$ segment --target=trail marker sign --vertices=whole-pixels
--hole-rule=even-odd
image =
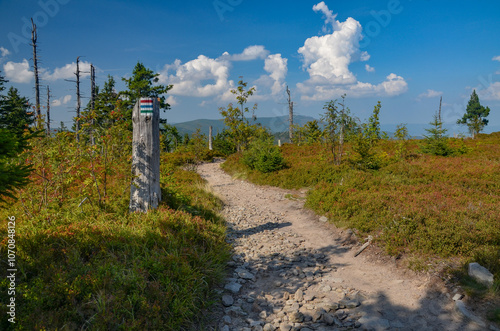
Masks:
[[[160,143],[159,120],[159,101],[155,98],[140,98],[135,104],[132,115],[133,130],[132,153],[132,178],[129,209],[132,213],[138,211],[146,212],[150,209],[156,209],[161,201],[160,176]]]

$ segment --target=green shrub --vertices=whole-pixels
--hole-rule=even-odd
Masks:
[[[276,171],[281,169],[285,167],[285,162],[280,150],[277,146],[273,145],[272,138],[261,138],[253,141],[250,145],[248,150],[243,153],[243,157],[242,162],[246,165],[251,169],[257,170],[263,173],[267,173]]]
[[[6,208],[0,208],[0,233],[7,234],[8,218],[14,216],[16,220],[16,324],[10,323],[7,304],[9,300],[7,278],[0,279],[0,330],[73,330],[80,329],[103,330],[187,330],[198,322],[215,298],[213,289],[224,275],[230,247],[225,241],[225,228],[218,213],[222,202],[205,189],[203,180],[197,173],[182,170],[179,166],[195,159],[194,152],[183,154],[178,151],[161,155],[161,174],[162,202],[157,210],[146,213],[129,213],[128,206],[130,191],[130,133],[113,125],[107,135],[96,139],[96,146],[75,145],[73,135],[64,131],[56,137],[37,138],[30,141],[31,149],[28,156],[35,170],[30,174],[30,183],[19,191],[19,201],[9,200]],[[7,256],[8,242],[5,235],[0,241],[0,256]]]
[[[225,129],[221,132],[217,133],[214,138],[213,141],[213,148],[215,152],[223,156],[228,156],[236,152],[236,146],[234,143],[234,139],[232,135],[228,130]]]

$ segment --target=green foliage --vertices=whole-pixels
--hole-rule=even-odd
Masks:
[[[323,135],[323,133],[317,120],[309,121],[302,127],[295,124],[293,128],[294,132],[293,139],[292,143],[299,145],[305,144],[310,145],[320,142]]]
[[[484,127],[488,124],[488,120],[486,118],[490,112],[490,108],[488,107],[481,106],[478,95],[474,89],[472,93],[466,109],[466,112],[461,119],[457,120],[457,124],[467,125],[469,131],[473,138],[482,131]]]
[[[442,127],[442,123],[436,114],[434,116],[434,120],[429,124],[433,127],[425,130],[430,134],[428,135],[424,135],[425,139],[424,139],[420,150],[424,153],[433,155],[444,156],[449,156],[454,154],[457,152],[452,148],[450,147],[448,138],[446,135],[447,130]]]
[[[234,139],[231,134],[228,130],[224,129],[216,134],[213,140],[213,147],[215,152],[223,156],[228,156],[236,152],[236,146],[234,143]]]
[[[242,162],[250,168],[265,173],[273,172],[281,169],[285,167],[284,159],[278,146],[274,145],[272,137],[264,136],[251,141],[248,149],[243,154]]]
[[[160,142],[162,146],[162,150],[168,152],[172,152],[176,150],[182,143],[182,137],[178,131],[176,126],[165,123],[164,122],[160,130],[161,135]]]
[[[118,115],[118,94],[115,90],[116,83],[114,79],[111,75],[108,75],[108,80],[105,82],[102,91],[97,85],[95,93],[94,112],[91,111],[90,100],[86,108],[82,113],[82,121],[84,124],[81,131],[86,134],[87,138],[91,129],[94,130],[96,135],[101,135],[116,122]],[[93,125],[91,125],[93,119],[94,121]]]
[[[367,130],[367,135],[373,142],[382,138],[380,127],[379,115],[381,108],[381,103],[379,100],[377,104],[374,108],[373,112],[368,121]]]
[[[131,116],[133,108],[138,99],[142,97],[158,98],[160,106],[160,109],[166,110],[170,109],[170,105],[166,101],[165,94],[174,86],[170,85],[161,85],[157,84],[159,80],[158,74],[147,68],[140,62],[138,62],[135,67],[130,78],[122,78],[128,90],[119,92],[120,99],[117,104],[117,109],[126,113],[124,115],[127,121],[131,121]]]
[[[409,141],[410,137],[406,125],[400,124],[399,124],[396,129],[394,136],[397,140],[396,158],[404,160],[408,155],[408,149]]]
[[[192,152],[194,156],[194,162],[197,163],[201,161],[211,161],[213,158],[213,152],[208,149],[208,139],[205,134],[201,134],[201,129],[198,128],[192,135],[187,146],[187,151]]]
[[[281,149],[287,168],[271,173],[262,173],[255,171],[246,171],[238,154],[232,155],[223,165],[224,169],[233,174],[245,174],[247,179],[255,183],[297,189],[309,187],[306,205],[320,214],[324,214],[338,226],[358,229],[362,235],[372,234],[388,253],[396,255],[407,253],[418,256],[434,256],[460,258],[464,260],[476,259],[488,267],[495,275],[495,279],[500,279],[500,262],[497,255],[500,250],[500,229],[498,225],[498,210],[500,186],[500,148],[500,134],[478,135],[476,140],[456,141],[464,143],[469,153],[450,158],[431,155],[422,155],[407,159],[403,162],[383,163],[378,171],[367,171],[342,165],[338,166],[332,164],[322,157],[321,145],[300,146],[285,144]],[[394,158],[398,150],[399,140],[379,140],[376,145],[379,154]],[[406,140],[407,154],[417,155],[418,145],[415,140]],[[352,153],[352,141],[346,144],[346,152]],[[407,137],[402,129],[400,137]],[[455,139],[449,143],[454,147]]]
[[[245,106],[249,98],[255,91],[254,87],[245,90],[247,83],[239,80],[237,89],[232,89],[231,91],[236,97],[238,107],[234,107],[231,103],[226,108],[222,107],[219,110],[224,119],[224,124],[229,128],[228,131],[233,139],[233,143],[236,147],[237,151],[241,151],[246,148],[252,136],[254,136],[258,128],[257,125],[251,125],[245,114],[250,112],[249,108]],[[254,113],[257,108],[257,104],[254,104],[252,111],[252,120],[256,120]]]
[[[0,128],[0,203],[6,202],[5,198],[15,198],[15,190],[21,188],[30,182],[28,178],[32,169],[31,165],[25,163],[25,160],[19,155],[27,149],[28,137],[17,137],[16,134],[4,128]]]
[[[16,89],[11,87],[8,92],[7,96],[0,95],[0,202],[6,202],[6,198],[15,199],[15,190],[24,186],[29,182],[28,177],[32,169],[30,165],[26,163],[21,154],[28,149],[28,144],[29,140],[34,134],[29,132],[31,126],[34,122],[33,113],[29,111],[30,107],[27,98],[21,97]],[[3,84],[7,82],[0,74],[0,93],[4,90]]]
[[[86,329],[101,330],[116,329],[148,330],[155,329],[174,330],[189,329],[202,316],[201,312],[214,301],[213,287],[222,279],[229,254],[229,247],[225,242],[225,230],[218,212],[221,207],[221,201],[205,190],[203,181],[197,174],[183,170],[178,167],[194,157],[190,155],[177,156],[175,152],[161,156],[161,184],[164,200],[158,209],[145,214],[129,213],[131,154],[131,134],[124,119],[118,119],[108,129],[105,135],[97,137],[95,146],[76,145],[73,132],[62,132],[52,137],[39,137],[29,141],[31,148],[22,161],[34,164],[29,184],[19,190],[19,201],[9,201],[9,209],[0,210],[0,232],[6,233],[8,216],[16,216],[17,277],[16,282],[16,325],[7,322],[8,283],[5,278],[0,281],[0,330],[19,329],[31,330],[52,329]],[[0,244],[0,255],[6,256],[8,243],[4,239]]]
[[[345,93],[342,97],[342,103],[338,104],[343,108],[339,109],[337,105],[337,101],[333,100],[325,104],[323,108],[325,112],[321,119],[325,124],[323,135],[332,153],[334,159],[334,163],[338,165],[341,163],[344,150],[344,143],[355,131],[357,126],[354,118],[350,116],[350,110],[345,105]]]
[[[360,169],[369,169],[376,170],[382,167],[387,162],[386,158],[386,154],[379,153],[375,148],[381,138],[379,115],[381,107],[380,100],[374,108],[372,116],[369,118],[368,123],[363,123],[356,128],[356,133],[352,135],[352,150],[356,153],[350,160],[350,162]]]
[[[14,133],[19,137],[23,136],[24,131],[28,129],[34,122],[34,115],[32,111],[30,111],[30,105],[27,98],[20,96],[18,90],[11,86],[6,97],[4,97],[0,105],[0,127],[5,128]]]

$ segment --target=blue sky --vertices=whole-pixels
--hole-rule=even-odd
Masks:
[[[443,119],[451,134],[467,130],[454,124],[465,111],[472,89],[477,89],[482,104],[491,107],[487,132],[500,130],[500,3],[496,1],[467,2],[463,1],[394,0],[372,1],[281,1],[215,0],[203,1],[148,1],[0,0],[0,71],[22,94],[34,100],[34,82],[31,65],[32,50],[28,43],[29,27],[26,23],[32,16],[38,26],[38,38],[42,85],[49,85],[52,92],[51,118],[53,128],[63,121],[69,126],[75,113],[75,86],[64,79],[74,79],[76,57],[80,55],[84,71],[91,62],[97,67],[97,83],[102,86],[108,75],[114,76],[119,90],[125,88],[120,77],[129,77],[138,60],[160,75],[161,83],[175,85],[168,95],[173,108],[162,115],[172,123],[202,118],[220,119],[219,108],[233,101],[229,90],[237,85],[240,76],[258,91],[249,103],[258,103],[257,117],[287,115],[285,86],[290,87],[297,114],[319,118],[324,104],[346,93],[348,106],[353,114],[363,120],[369,116],[378,100],[382,101],[381,124],[424,124],[430,122],[439,105],[439,97],[443,97]],[[90,83],[88,74],[84,74],[82,85],[84,96],[89,97]]]

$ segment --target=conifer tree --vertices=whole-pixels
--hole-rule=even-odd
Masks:
[[[472,93],[466,109],[466,113],[464,114],[462,118],[457,121],[457,124],[467,125],[469,131],[473,138],[475,138],[477,134],[481,132],[486,125],[488,124],[488,120],[486,118],[490,112],[490,108],[488,107],[481,106],[478,95],[474,89]]]
[[[429,134],[424,136],[425,138],[421,147],[421,150],[423,153],[441,156],[445,156],[452,155],[455,151],[448,145],[448,138],[446,134],[447,130],[442,127],[442,123],[437,114],[435,114],[433,121],[429,123],[432,127],[429,129],[425,129]]]
[[[7,96],[0,94],[0,202],[5,202],[5,197],[15,198],[14,193],[16,189],[20,188],[28,183],[28,177],[31,171],[31,166],[26,164],[23,159],[18,156],[28,148],[28,141],[31,136],[25,132],[34,121],[32,112],[28,112],[30,106],[26,98],[19,96],[17,89],[11,87]],[[3,85],[7,82],[0,73],[0,93],[5,89]]]
[[[138,62],[133,70],[132,77],[128,78],[122,78],[128,89],[119,93],[120,97],[121,97],[120,108],[126,112],[124,117],[131,120],[133,107],[138,99],[142,97],[159,98],[160,109],[166,110],[170,109],[170,105],[166,101],[165,95],[174,85],[166,85],[157,84],[159,80],[159,74],[145,67],[143,63]]]

